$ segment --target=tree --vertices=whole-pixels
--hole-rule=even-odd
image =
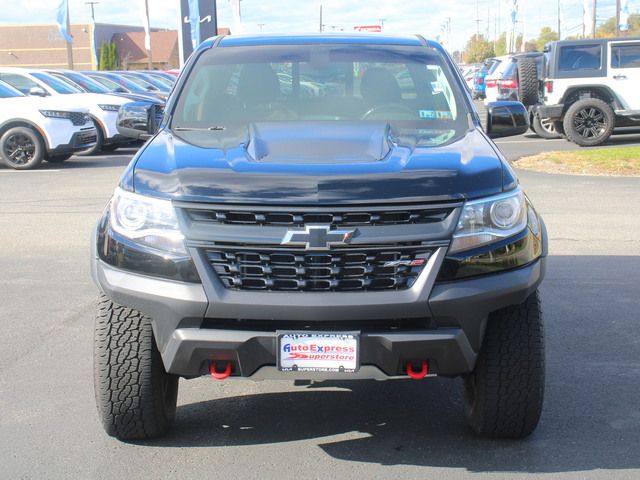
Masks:
[[[117,49],[117,45],[113,42],[106,42],[102,44],[100,52],[100,62],[99,66],[101,70],[115,70],[119,68],[119,58]]]
[[[596,37],[601,38],[614,37],[616,34],[616,17],[611,17],[596,29]],[[621,36],[640,36],[640,14],[629,14],[628,25],[629,23],[629,30],[620,33]]]
[[[502,56],[507,54],[506,33],[504,31],[496,41],[495,44],[495,55],[498,56]]]
[[[464,58],[466,63],[481,63],[487,58],[495,56],[494,50],[491,42],[487,41],[483,35],[473,35],[466,44],[464,52]]]
[[[549,42],[558,40],[558,33],[547,26],[544,26],[540,31],[540,33],[536,42],[536,49],[541,52],[544,50],[545,45]]]

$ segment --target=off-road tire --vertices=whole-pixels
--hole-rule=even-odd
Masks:
[[[102,295],[99,302],[95,331],[94,350],[94,380],[97,409],[104,428],[108,434],[121,440],[137,440],[155,438],[165,433],[170,427],[175,417],[178,388],[178,377],[166,373],[161,357],[155,342],[150,319],[139,312],[113,303]]]
[[[544,354],[544,338],[543,323],[539,295],[537,290],[522,304],[505,308],[490,315],[487,326],[485,336],[474,371],[464,378],[464,398],[466,419],[469,426],[479,435],[494,438],[522,438],[531,434],[538,424],[543,404],[545,363]]]
[[[605,101],[595,98],[586,98],[577,101],[569,107],[564,116],[563,125],[564,132],[568,140],[580,146],[595,146],[604,143],[611,135],[615,126],[615,116],[612,108]],[[602,127],[598,129],[597,135],[585,137],[576,125],[576,118],[584,114],[588,116],[594,114],[594,119],[602,118]]]
[[[538,114],[534,114],[532,121],[532,128],[535,133],[540,137],[544,139],[556,139],[561,138],[561,134],[556,131],[555,126],[556,122],[550,121],[545,119],[541,120]]]
[[[536,105],[539,101],[539,82],[538,78],[537,65],[535,60],[528,58],[517,59],[518,89],[519,100],[526,106]]]
[[[103,145],[104,141],[104,134],[100,126],[97,121],[93,120],[94,125],[96,130],[96,141],[95,145],[89,148],[76,152],[74,153],[79,156],[88,156],[95,155],[99,154],[102,150]]]
[[[22,126],[15,126],[5,131],[0,138],[0,158],[10,167],[17,170],[28,170],[38,167],[42,162],[45,156],[45,146],[40,134],[31,128]]]

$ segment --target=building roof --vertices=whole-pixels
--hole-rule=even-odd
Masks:
[[[129,63],[141,63],[147,61],[147,52],[145,48],[145,32],[126,32],[113,34],[112,40],[116,43],[121,61],[125,60]],[[169,62],[178,46],[178,33],[174,30],[150,32],[152,59],[155,62]]]

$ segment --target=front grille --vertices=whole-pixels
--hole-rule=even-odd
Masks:
[[[365,291],[402,290],[412,286],[426,263],[433,250],[423,246],[393,247],[351,247],[347,249],[338,249],[327,252],[317,252],[300,249],[260,249],[218,248],[206,250],[206,256],[210,264],[226,288],[240,290],[299,291]]]
[[[90,144],[94,144],[97,140],[96,131],[93,129],[87,132],[80,132],[76,135],[75,142],[75,146],[81,146]]]
[[[220,224],[279,226],[303,227],[309,224],[321,224],[333,227],[379,225],[421,224],[442,222],[453,211],[453,207],[436,208],[410,207],[401,210],[371,209],[346,211],[283,211],[244,209],[233,210],[221,208],[211,209],[204,209],[190,208],[186,209],[187,214],[192,221]]]
[[[73,125],[77,126],[81,126],[88,122],[88,118],[87,114],[79,112],[70,112],[70,117],[69,117]]]
[[[417,318],[375,319],[335,320],[308,321],[302,320],[263,319],[206,318],[200,328],[207,329],[275,332],[279,330],[338,331],[378,332],[383,331],[412,331],[433,328],[431,319],[427,317]]]

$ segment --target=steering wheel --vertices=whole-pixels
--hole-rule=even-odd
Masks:
[[[395,114],[409,114],[411,118],[416,118],[416,113],[405,105],[398,103],[390,103],[373,107],[361,116],[361,120],[366,120],[372,118],[373,116],[375,120],[376,115]],[[385,118],[378,118],[381,119],[387,119]]]

